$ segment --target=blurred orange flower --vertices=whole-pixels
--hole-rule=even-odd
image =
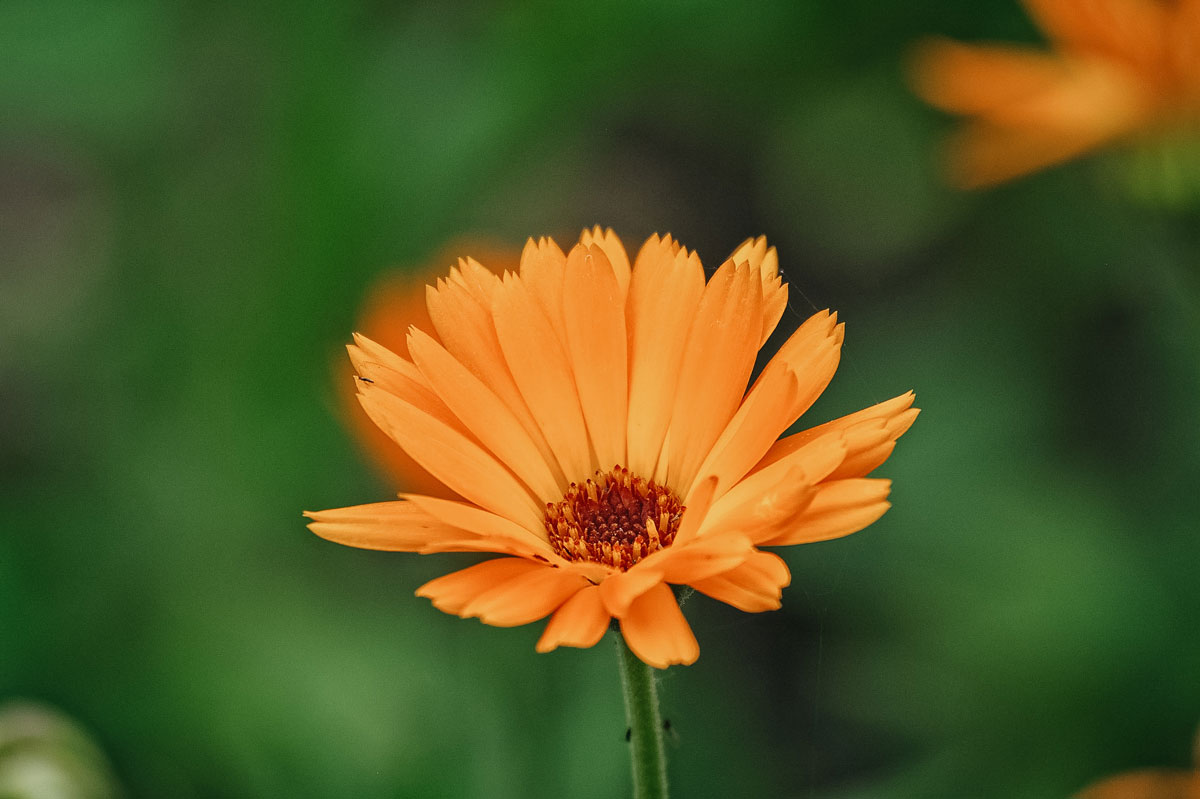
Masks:
[[[683,584],[748,612],[776,609],[791,577],[782,559],[758,548],[833,539],[861,529],[886,512],[890,481],[865,477],[885,460],[916,417],[912,392],[781,440],[776,439],[819,397],[838,365],[844,328],[827,310],[810,317],[788,340],[746,391],[757,352],[778,323],[788,299],[774,252],[762,237],[743,243],[706,283],[700,259],[669,237],[651,236],[631,263],[615,233],[594,228],[566,254],[550,239],[527,242],[518,272],[499,276],[472,260],[464,261],[427,291],[432,330],[410,329],[406,358],[361,335],[349,349],[358,377],[359,399],[374,423],[465,502],[405,493],[400,500],[311,513],[313,532],[332,541],[362,548],[418,552],[483,551],[505,555],[431,581],[416,591],[444,611],[499,626],[523,625],[553,614],[536,648],[595,645],[616,617],[630,650],[653,667],[692,663],[700,650],[668,584]]]
[[[1092,785],[1075,795],[1075,799],[1200,799],[1200,772],[1193,772],[1174,770],[1145,770],[1120,775],[1106,779]]]
[[[1122,774],[1099,781],[1074,795],[1074,799],[1200,799],[1200,731],[1198,731],[1193,743],[1193,762],[1196,766],[1195,770],[1172,769],[1148,769]]]
[[[1020,46],[988,44],[970,45],[939,39],[924,42],[916,51],[911,75],[917,92],[933,106],[971,118],[950,143],[948,154],[952,182],[964,187],[986,186],[1036,171],[1115,142],[1188,128],[1200,122],[1200,0],[1023,0],[1027,10],[1052,43],[1052,53]]]
[[[520,253],[487,241],[463,240],[449,247],[422,269],[388,274],[369,289],[356,329],[386,348],[409,359],[407,337],[410,326],[431,331],[432,325],[426,304],[426,286],[446,274],[445,264],[455,262],[457,252],[468,252],[499,270],[517,268]],[[444,484],[424,469],[367,416],[357,398],[353,368],[349,362],[340,359],[336,370],[345,419],[370,458],[396,487],[415,492],[448,498],[455,496]]]

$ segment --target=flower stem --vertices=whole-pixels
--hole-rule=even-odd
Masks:
[[[615,630],[614,638],[618,652],[621,680],[628,727],[635,799],[667,799],[668,789],[662,723],[653,668],[639,659],[629,648],[620,632]]]

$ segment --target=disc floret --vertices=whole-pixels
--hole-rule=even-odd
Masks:
[[[547,503],[544,522],[551,544],[557,553],[567,560],[600,563],[624,571],[652,553],[670,545],[678,531],[684,508],[677,495],[667,487],[632,473],[625,467],[618,465],[607,471],[600,471],[582,484],[571,483],[562,500],[556,503]]]

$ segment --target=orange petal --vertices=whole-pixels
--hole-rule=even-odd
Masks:
[[[762,286],[757,274],[746,267],[736,268],[728,262],[715,273],[706,286],[690,329],[671,418],[671,448],[668,467],[669,483],[680,495],[687,496],[704,458],[734,414],[746,390],[758,347],[761,329],[757,324],[747,325],[745,320],[761,318],[762,309]]]
[[[1100,142],[1124,133],[1142,119],[1151,91],[1144,83],[1142,76],[1130,72],[1127,68],[1104,59],[1091,57],[1071,60],[1069,71],[1063,79],[1041,91],[1020,100],[1000,106],[981,116],[982,121],[1006,128],[1026,127],[1035,135],[1040,131],[1048,134]]]
[[[964,44],[941,38],[930,38],[920,43],[912,54],[910,74],[915,91],[927,102],[942,109],[962,114],[983,113],[1042,92],[1064,80],[1068,69],[1060,57],[1024,47],[1001,45]]]
[[[777,277],[773,283],[764,283],[763,310],[763,337],[759,345],[760,349],[775,330],[788,304],[789,294],[788,284],[782,281],[782,277]]]
[[[602,602],[598,586],[588,586],[577,592],[561,605],[551,618],[536,646],[537,651],[543,653],[551,651],[559,646],[587,648],[596,644],[608,629],[611,619]]]
[[[1183,3],[1160,3],[1141,0],[1091,0],[1087,2],[1056,0],[1025,0],[1025,6],[1038,25],[1065,50],[1094,52],[1117,58],[1135,58],[1140,55],[1153,63],[1160,57],[1165,33],[1169,30],[1171,11]]]
[[[436,518],[409,502],[392,501],[303,513],[313,521],[307,526],[318,536],[337,543],[370,550],[415,552],[436,551],[438,542],[453,541],[463,536],[463,531]]]
[[[720,575],[690,583],[695,589],[709,596],[746,612],[760,612],[778,609],[781,605],[782,589],[790,583],[790,572],[782,559],[772,553],[756,552],[739,566]]]
[[[370,385],[360,386],[360,401],[373,420],[424,468],[466,499],[512,520],[528,529],[535,529],[542,521],[543,509],[509,471],[478,445],[456,430],[419,408]]]
[[[1031,9],[1064,44],[1061,55],[1050,56],[1007,47],[965,45],[939,40],[925,44],[916,55],[913,71],[915,87],[929,102],[951,111],[973,115],[977,117],[947,143],[947,159],[951,181],[965,189],[989,185],[1060,163],[1150,125],[1162,107],[1164,95],[1155,87],[1163,82],[1165,9],[1145,12],[1157,18],[1148,22],[1144,13],[1131,11],[1134,5],[1148,10],[1163,4],[1116,2],[1083,3],[1054,0],[1033,0]]]
[[[709,476],[697,482],[692,492],[686,499],[687,505],[680,523],[680,527],[674,539],[673,545],[685,544],[692,540],[699,532],[705,522],[718,490],[718,482],[716,477]]]
[[[668,470],[671,435],[669,428],[663,440],[661,450],[653,474],[653,481],[660,485],[668,485]]]
[[[860,530],[877,520],[891,505],[886,499],[890,492],[891,480],[855,478],[824,483],[817,487],[817,492],[802,514],[795,518],[780,535],[761,544],[771,546],[793,545],[838,538]]]
[[[558,336],[542,309],[535,301],[529,288],[517,276],[508,274],[493,301],[494,322],[504,357],[527,405],[531,410],[568,481],[579,481],[591,475],[594,469],[590,453],[588,435],[569,361]]]
[[[391,385],[391,381],[408,381],[428,389],[428,385],[415,365],[399,355],[362,334],[354,333],[354,344],[346,346],[351,360],[359,377],[366,377],[392,393],[400,394],[405,383],[401,382],[396,386]]]
[[[840,352],[844,336],[844,326],[837,323],[837,315],[826,310],[816,313],[805,320],[780,348],[764,368],[754,387],[776,377],[775,372],[790,370],[797,375],[797,389],[795,402],[785,415],[788,426],[807,411],[828,385],[837,369],[840,359]]]
[[[563,303],[563,293],[566,257],[553,239],[544,236],[536,241],[529,239],[523,251],[519,273],[523,282],[551,324],[562,346],[566,346]]]
[[[599,585],[599,593],[608,613],[615,617],[620,618],[626,615],[632,603],[646,592],[663,581],[662,571],[651,564],[639,563],[627,571],[614,573],[604,579]]]
[[[590,230],[583,231],[579,242],[586,247],[594,245],[600,248],[605,254],[613,269],[620,291],[623,305],[628,293],[631,276],[631,268],[627,253],[622,243],[611,227],[603,230],[597,225]]]
[[[519,478],[543,502],[558,500],[566,486],[564,481],[550,469],[537,447],[504,402],[430,336],[415,328],[409,336],[409,349],[418,367],[439,396],[470,432]]]
[[[648,475],[654,473],[664,447],[688,333],[696,308],[705,289],[704,272],[698,256],[681,248],[668,236],[662,239],[655,235],[644,244],[636,259],[629,290],[627,317],[629,329],[629,365],[628,466],[634,473]]]
[[[794,520],[799,513],[807,508],[815,495],[816,487],[841,465],[846,455],[845,432],[832,430],[800,447],[777,461],[758,467],[714,503],[702,530],[703,535],[729,529],[744,531],[759,545],[781,533],[780,526]]]
[[[796,403],[799,387],[797,373],[787,368],[772,371],[757,382],[712,448],[699,471],[699,477],[715,476],[722,487],[733,486],[762,458],[779,436],[794,420],[791,413]]]
[[[669,587],[664,584],[660,584],[641,596],[633,603],[625,617],[620,620],[621,631],[628,646],[641,660],[656,668],[664,669],[673,664],[689,665],[697,659],[699,654],[698,644]]]
[[[755,551],[751,540],[744,535],[731,534],[702,538],[683,546],[672,546],[660,551],[664,556],[660,566],[665,581],[677,584],[690,584],[733,569],[745,561]]]
[[[1146,127],[1158,111],[1161,97],[1148,89],[1138,76],[1111,62],[1093,59],[1074,62],[1067,78],[1037,94],[993,109],[976,122],[965,127],[949,141],[947,149],[951,178],[961,186],[969,188],[991,184],[1063,162]]]
[[[313,530],[326,539],[358,548],[389,551],[408,551],[423,554],[458,552],[476,552],[512,555],[517,557],[538,559],[547,563],[550,559],[535,542],[499,536],[481,536],[458,529],[448,529],[440,533],[432,528],[417,530],[410,526],[401,528],[390,518],[385,520],[349,518],[340,512],[345,510],[319,512],[320,526],[309,525]],[[319,517],[309,512],[312,518]]]
[[[987,187],[1064,163],[1099,147],[1124,134],[1134,127],[1133,122],[1119,125],[1081,126],[1073,130],[1054,130],[1036,123],[1020,128],[983,124],[970,124],[948,140],[946,145],[947,179],[955,186],[966,189]]]
[[[338,393],[344,412],[343,417],[350,426],[356,439],[393,485],[435,495],[450,496],[453,492],[423,469],[372,422],[362,409],[357,398],[357,386],[359,379],[352,364],[356,352],[361,355],[358,345],[352,345],[350,365],[339,360],[334,370],[338,378]],[[402,330],[398,335],[402,347],[406,346]],[[452,415],[447,409],[443,417],[448,421]],[[394,337],[398,334],[389,330]]]
[[[435,392],[415,365],[362,335],[354,334],[355,344],[346,347],[358,377],[358,382],[367,384],[394,395],[420,408],[449,426],[466,433],[466,428]]]
[[[561,564],[565,563],[548,544],[544,528],[530,530],[504,517],[470,504],[428,496],[404,493],[403,498],[430,516],[448,525],[486,540],[499,540],[512,542],[512,547],[522,547],[521,551],[512,553],[525,555]]]
[[[894,448],[896,440],[912,424],[919,413],[919,408],[906,411],[897,417],[891,425],[887,421],[867,422],[848,429],[846,433],[848,451],[847,458],[829,477],[834,480],[865,476],[887,460]]]
[[[920,411],[910,408],[916,396],[911,391],[897,397],[784,438],[771,447],[757,467],[761,469],[786,457],[809,443],[834,431],[846,432],[856,428],[860,432],[845,437],[846,449],[844,461],[833,473],[836,477],[863,476],[883,462],[891,450],[881,453],[887,442],[893,442],[911,426]],[[879,428],[886,431],[883,445],[861,432]],[[874,427],[866,423],[875,422]]]
[[[479,617],[482,622],[494,626],[507,627],[523,625],[540,619],[553,612],[573,595],[591,584],[580,573],[544,566],[535,570],[531,570],[500,583],[476,596],[463,606],[459,614],[464,617]]]
[[[763,326],[759,348],[765,343],[777,325],[786,307],[788,295],[787,285],[783,283],[779,268],[778,257],[774,247],[768,247],[765,235],[745,240],[727,259],[735,263],[748,263],[751,268],[759,272],[763,290]]]
[[[474,295],[469,288],[453,282],[439,281],[437,289],[430,288],[427,293],[429,311],[440,340],[450,354],[490,388],[508,407],[534,442],[552,471],[557,470],[557,463],[552,452],[505,363],[490,310],[493,289],[484,297]]]
[[[472,257],[459,258],[457,268],[451,270],[451,278],[463,286],[482,304],[486,307],[499,284],[499,278],[496,272],[482,265]],[[502,259],[507,263],[507,258]]]
[[[498,586],[527,574],[550,568],[542,564],[522,558],[499,558],[485,561],[427,582],[416,590],[416,596],[429,598],[439,610],[458,616],[468,603],[480,595]]]
[[[626,463],[627,407],[627,336],[623,293],[604,251],[597,247],[587,248],[578,244],[568,255],[563,290],[563,306],[567,345],[580,401],[592,444],[601,467],[608,468]]]
[[[1168,58],[1176,75],[1200,76],[1200,3],[1195,0],[1185,0],[1176,4],[1174,20],[1169,24],[1166,45]]]
[[[817,493],[816,487],[805,475],[803,469],[797,466],[788,468],[758,473],[714,504],[699,533],[702,540],[708,537],[720,537],[725,533],[732,531],[745,534],[756,544],[775,538],[786,529],[793,520],[807,508]]]

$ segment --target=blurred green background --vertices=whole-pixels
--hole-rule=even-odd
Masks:
[[[331,375],[370,283],[390,269],[419,267],[449,240],[475,234],[513,243],[544,233],[569,242],[585,224],[613,225],[631,248],[653,231],[672,232],[714,266],[745,236],[767,234],[793,287],[790,325],[817,308],[838,308],[848,327],[841,372],[805,422],[823,421],[915,388],[924,413],[879,475],[894,478],[893,509],[867,532],[784,552],[794,576],[780,612],[748,616],[697,595],[684,607],[701,643],[701,660],[661,679],[677,796],[920,797],[1062,797],[1096,777],[1138,766],[1185,766],[1200,710],[1200,413],[1200,207],[1137,202],[1100,157],[981,194],[957,194],[940,184],[936,148],[951,124],[909,95],[901,69],[908,46],[923,33],[1036,42],[1038,36],[1014,0],[888,4],[854,0],[746,5],[693,2],[318,4],[10,2],[0,3],[0,697],[34,700],[67,712],[96,738],[128,797],[609,797],[629,794],[625,730],[613,645],[535,655],[540,625],[504,631],[444,615],[411,595],[419,584],[470,559],[373,553],[327,544],[305,530],[299,511],[385,500],[395,491],[370,467],[344,426]]]

